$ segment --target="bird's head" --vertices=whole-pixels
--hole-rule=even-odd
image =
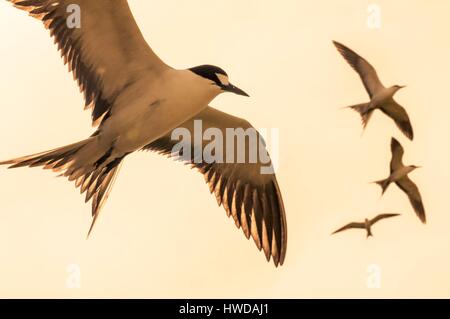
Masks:
[[[209,81],[213,85],[219,88],[220,93],[229,92],[240,95],[248,97],[250,96],[247,93],[230,83],[227,73],[222,69],[216,66],[208,65],[203,65],[188,69],[197,75]]]

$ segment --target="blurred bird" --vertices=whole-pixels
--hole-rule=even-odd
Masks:
[[[395,85],[388,88],[384,87],[379,79],[376,71],[372,65],[356,53],[347,47],[335,41],[332,41],[338,50],[350,65],[359,75],[370,97],[370,102],[351,106],[348,107],[358,112],[362,118],[363,127],[366,128],[374,110],[378,109],[394,120],[396,124],[407,137],[412,140],[414,136],[412,127],[406,110],[395,101],[393,97],[399,90],[406,86]]]
[[[373,236],[372,232],[371,231],[371,226],[372,226],[379,221],[383,219],[399,216],[401,215],[399,214],[381,214],[370,220],[366,218],[364,222],[352,222],[341,228],[332,233],[332,235],[333,235],[340,232],[351,229],[365,229],[367,232],[367,238]]]
[[[426,224],[426,217],[424,208],[419,190],[415,183],[409,179],[408,174],[421,166],[411,165],[405,166],[402,159],[404,152],[403,148],[399,142],[394,138],[391,139],[391,147],[392,157],[390,165],[390,176],[386,179],[375,182],[382,188],[382,193],[383,195],[391,183],[395,183],[402,191],[406,193],[417,215],[422,222]]]
[[[92,211],[93,219],[90,232],[109,193],[125,157],[135,151],[148,150],[169,154],[174,143],[171,139],[171,132],[177,128],[184,128],[194,134],[193,125],[195,120],[203,121],[204,126],[217,128],[223,132],[227,129],[253,128],[249,122],[211,108],[207,105],[221,93],[229,92],[244,96],[249,95],[229,82],[228,74],[218,66],[204,65],[183,70],[177,70],[164,63],[152,50],[142,35],[126,0],[8,0],[18,8],[27,11],[34,17],[42,21],[56,42],[65,62],[84,93],[86,109],[92,109],[93,124],[98,127],[95,133],[87,139],[61,148],[0,163],[11,167],[38,166],[58,172],[75,183],[82,193],[86,192],[86,202],[92,200]],[[233,219],[238,228],[242,228],[246,237],[252,236],[259,250],[263,250],[268,261],[271,257],[276,266],[283,264],[287,245],[287,228],[284,207],[275,174],[263,174],[261,158],[255,163],[246,162],[242,163],[194,162],[192,157],[187,162],[202,172],[219,202]],[[69,18],[73,19],[74,12],[68,9],[79,6],[81,27],[69,26]],[[246,152],[256,146],[245,144]]]

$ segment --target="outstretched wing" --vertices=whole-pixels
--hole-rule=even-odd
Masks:
[[[349,229],[365,229],[365,224],[363,223],[352,222],[333,232],[332,235]]]
[[[405,109],[400,105],[393,99],[389,99],[391,100],[387,103],[383,104],[383,105],[380,109],[381,111],[393,119],[400,130],[412,141],[414,137],[413,129],[408,115]]]
[[[392,157],[391,161],[390,166],[391,173],[399,168],[403,167],[403,162],[402,162],[404,151],[404,150],[400,143],[395,138],[391,138],[391,149]]]
[[[408,176],[404,177],[395,183],[407,194],[407,195],[413,207],[416,214],[422,222],[422,223],[426,223],[426,216],[425,211],[422,200],[421,195],[418,188],[415,183],[410,180]]]
[[[209,158],[205,152],[211,142],[202,140],[200,144],[191,143],[191,139],[183,142],[179,135],[174,138],[169,134],[148,145],[144,149],[159,152],[170,156],[174,156],[197,168],[204,176],[206,181],[209,185],[211,193],[215,193],[219,205],[223,205],[228,216],[232,216],[237,227],[242,229],[246,237],[252,236],[259,250],[263,249],[268,261],[272,258],[276,266],[283,264],[286,255],[287,239],[287,229],[285,212],[281,194],[270,159],[267,157],[268,163],[258,155],[252,161],[252,155],[262,150],[268,156],[265,146],[256,130],[246,121],[219,111],[213,108],[209,107],[179,127],[194,138],[194,134],[203,134],[209,129],[214,129],[223,136],[222,142],[214,152],[214,158]],[[239,142],[243,132],[250,134]],[[174,149],[181,142],[185,149]],[[201,123],[202,128],[195,130],[196,124]],[[230,135],[230,130],[236,133],[238,137]],[[251,134],[256,134],[256,138],[252,138]]]
[[[381,214],[377,216],[370,221],[370,224],[373,225],[379,221],[383,219],[385,219],[393,217],[400,216],[400,214]]]
[[[333,41],[334,44],[338,50],[350,65],[359,75],[365,87],[367,92],[371,98],[380,90],[385,89],[379,78],[376,71],[372,65],[367,61],[356,53],[347,47],[340,43]]]
[[[157,76],[160,71],[167,67],[155,54],[148,45],[142,35],[126,0],[6,0],[13,3],[18,8],[28,11],[30,15],[42,21],[54,39],[63,57],[85,97],[86,110],[92,108],[92,118],[95,125],[99,123],[111,110],[117,97],[123,89],[144,78],[149,83],[149,77]]]

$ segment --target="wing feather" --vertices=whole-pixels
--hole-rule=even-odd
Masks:
[[[148,77],[154,77],[167,67],[156,55],[148,45],[142,35],[126,0],[7,0],[20,9],[28,11],[30,15],[42,21],[55,41],[64,61],[68,66],[84,95],[85,101],[85,109],[92,109],[92,119],[94,125],[98,125],[105,116],[110,113],[118,96],[125,88],[140,81],[150,82]],[[67,22],[73,13],[68,9],[69,5],[77,5],[80,9],[80,19],[81,27],[72,27]]]
[[[287,229],[285,212],[280,190],[274,173],[270,174],[263,174],[261,168],[266,165],[270,167],[271,163],[251,162],[238,163],[216,162],[210,163],[195,161],[199,153],[198,149],[191,149],[191,157],[183,159],[204,175],[206,181],[218,200],[218,204],[223,206],[228,216],[232,218],[237,227],[242,229],[247,238],[252,237],[258,249],[263,250],[267,259],[271,258],[276,266],[283,264],[286,255],[287,239]],[[194,134],[194,120],[202,120],[203,130],[210,128],[219,128],[226,139],[226,128],[241,128],[245,130],[253,127],[246,121],[232,116],[209,107],[181,126]],[[170,133],[145,147],[144,149],[158,152],[166,155],[183,157],[183,153],[172,154],[172,149],[180,140],[172,140]],[[254,147],[248,140],[243,146],[246,152]],[[222,158],[227,159],[227,154],[231,149],[226,148]],[[201,149],[205,148],[205,142],[201,145]],[[228,145],[225,140],[223,144]]]
[[[400,168],[403,167],[403,160],[404,150],[400,143],[399,143],[397,139],[393,138],[391,140],[391,149],[392,157],[390,165],[390,169],[391,173]]]
[[[405,176],[396,183],[407,195],[413,207],[416,214],[419,218],[425,225],[426,222],[426,216],[425,211],[422,200],[421,195],[418,188],[414,182],[407,176]]]
[[[333,42],[337,49],[354,70],[358,73],[365,87],[367,92],[371,98],[380,90],[385,89],[379,78],[376,71],[372,65],[366,60],[360,56],[352,50],[340,43],[333,41]]]
[[[414,137],[414,134],[412,126],[408,115],[405,109],[400,105],[392,98],[388,103],[385,104],[379,109],[384,113],[394,120],[397,126],[402,132],[406,136],[412,141]]]
[[[400,216],[400,214],[381,214],[377,216],[370,221],[370,224],[373,225],[379,221],[383,219],[391,218],[393,217]]]
[[[352,222],[340,228],[332,233],[332,235],[346,230],[353,229],[365,229],[365,224],[363,223]]]

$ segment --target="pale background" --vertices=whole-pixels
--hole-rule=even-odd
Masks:
[[[450,190],[448,135],[450,69],[449,0],[377,1],[382,13],[382,29],[370,29],[367,25],[369,1],[355,0],[340,1],[196,0],[131,0],[131,7],[146,38],[158,54],[173,67],[184,68],[208,62],[226,68],[233,82],[253,95],[251,100],[231,95],[220,96],[211,105],[249,120],[257,127],[279,128],[281,136],[279,180],[287,212],[289,231],[288,251],[285,265],[277,269],[238,231],[209,193],[201,175],[155,154],[139,153],[128,157],[113,191],[90,240],[85,240],[90,220],[90,208],[70,183],[40,169],[0,170],[0,297],[293,297],[450,297]],[[2,1],[0,5],[0,85],[1,89],[0,158],[5,159],[41,151],[75,142],[91,134],[90,114],[82,111],[83,99],[42,24]],[[376,113],[363,136],[358,114],[340,107],[367,101],[368,97],[358,77],[332,46],[332,39],[340,41],[357,51],[376,66],[385,85],[406,84],[407,88],[397,95],[397,99],[409,112],[416,135],[413,143],[406,140],[392,122],[381,113]],[[429,223],[422,227],[403,193],[394,185],[380,200],[380,189],[368,182],[388,176],[390,136],[398,137],[406,149],[405,162],[425,166],[410,176],[421,188]],[[399,212],[404,216],[375,225],[373,238],[366,240],[364,231],[354,231],[331,237],[330,232],[345,223],[385,212]],[[380,288],[369,289],[371,264],[380,270]],[[76,279],[79,268],[80,289],[67,288]]]

